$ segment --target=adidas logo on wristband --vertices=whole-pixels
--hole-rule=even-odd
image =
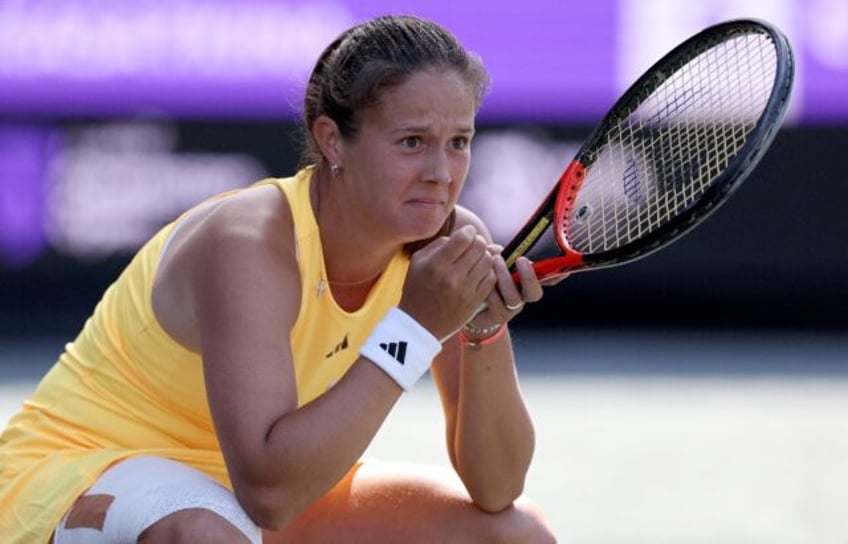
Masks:
[[[415,320],[397,307],[392,307],[376,326],[360,350],[360,354],[380,368],[405,390],[409,390],[428,370],[434,358],[442,349],[441,342]]]
[[[407,342],[403,341],[398,342],[382,343],[378,345],[398,362],[402,365],[405,363],[407,346]]]

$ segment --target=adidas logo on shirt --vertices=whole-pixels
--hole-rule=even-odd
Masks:
[[[405,363],[407,344],[404,340],[399,342],[381,343],[378,345],[398,362],[402,365]]]
[[[325,355],[325,358],[328,359],[341,351],[345,350],[349,347],[348,338],[347,332],[342,340],[342,341],[337,344],[334,349],[329,352]]]

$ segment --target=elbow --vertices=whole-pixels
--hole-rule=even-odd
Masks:
[[[264,530],[278,531],[289,525],[302,509],[297,498],[288,493],[267,488],[260,488],[244,489],[236,493],[237,499],[254,523]]]
[[[523,495],[525,486],[525,470],[516,470],[512,471],[498,470],[498,476],[493,476],[493,470],[481,471],[476,469],[475,465],[468,466],[458,462],[457,472],[475,507],[480,510],[487,513],[498,513],[509,508],[517,500]]]
[[[476,508],[486,513],[493,514],[499,513],[511,507],[514,503],[523,493],[523,482],[519,484],[510,486],[505,485],[498,489],[475,490],[471,489],[468,490],[472,501]]]
[[[473,504],[479,510],[488,514],[498,514],[508,509],[514,504],[514,500],[499,500],[488,498],[472,498]]]

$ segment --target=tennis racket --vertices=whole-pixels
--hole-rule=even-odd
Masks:
[[[514,262],[524,254],[532,259],[539,280],[552,279],[567,272],[605,268],[635,261],[679,239],[724,203],[756,166],[775,137],[786,111],[795,70],[789,41],[777,28],[763,21],[741,18],[712,26],[684,41],[651,67],[616,102],[577,153],[546,198],[502,252],[507,265],[514,273]]]

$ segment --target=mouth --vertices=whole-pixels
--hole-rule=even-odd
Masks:
[[[423,197],[421,198],[414,198],[407,201],[407,204],[415,207],[428,208],[443,208],[446,202],[444,199],[438,198]]]

